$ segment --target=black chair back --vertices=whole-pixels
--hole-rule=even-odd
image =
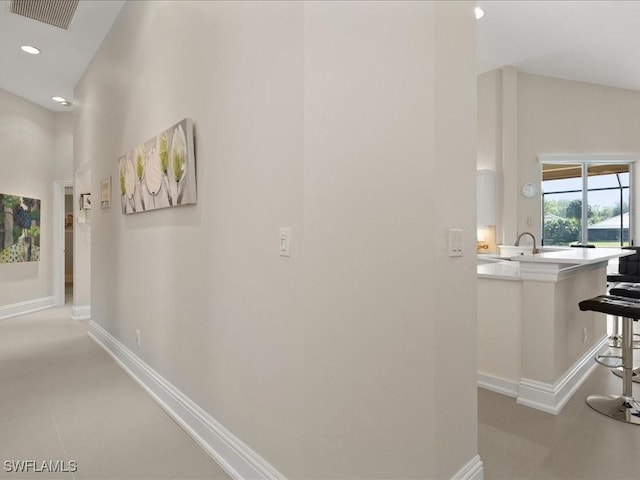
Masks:
[[[610,282],[625,282],[640,283],[640,247],[635,246],[621,247],[626,250],[634,250],[634,254],[619,258],[619,273],[617,274],[607,276],[607,280]]]

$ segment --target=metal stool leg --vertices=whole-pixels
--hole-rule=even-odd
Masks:
[[[597,395],[592,395],[587,398],[587,404],[592,408],[600,413],[624,422],[640,425],[640,405],[633,397],[632,389],[633,385],[633,351],[632,318],[623,318],[622,333],[622,347],[623,367],[624,371],[623,376],[623,391],[621,396],[609,395],[611,396]]]
[[[633,382],[640,383],[640,366],[632,370],[632,376]],[[612,370],[612,373],[619,377],[624,377],[624,369],[621,367]],[[619,344],[617,348],[622,348],[622,336],[615,333],[616,340]],[[632,347],[635,349],[639,348],[639,343],[637,340],[633,340]],[[614,317],[615,319],[616,326],[620,317]],[[614,336],[614,333],[610,338],[610,347],[611,345],[611,340]],[[638,336],[638,334],[633,334],[634,337]],[[617,333],[617,328],[613,331]],[[633,332],[633,326],[632,329]]]
[[[621,342],[621,337],[619,334],[619,323],[620,317],[616,316],[613,316],[612,334],[608,339],[609,341],[608,346],[616,348],[621,348],[622,343]]]

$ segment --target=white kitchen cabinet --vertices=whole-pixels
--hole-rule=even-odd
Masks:
[[[496,175],[495,171],[485,169],[481,169],[477,171],[477,226],[492,226],[496,224],[495,220],[496,192]]]

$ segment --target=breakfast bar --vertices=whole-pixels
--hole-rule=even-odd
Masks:
[[[577,305],[581,300],[606,293],[607,266],[609,261],[634,252],[615,248],[568,248],[534,254],[524,249],[519,253],[500,259],[478,259],[478,380],[480,386],[515,397],[519,403],[551,413],[557,414],[585,380],[594,367],[593,357],[608,350],[605,321],[598,312],[581,312]]]

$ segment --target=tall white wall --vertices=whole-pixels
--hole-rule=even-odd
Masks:
[[[91,192],[91,169],[95,162],[93,157],[95,148],[104,148],[98,142],[101,137],[96,135],[77,134],[82,130],[86,131],[89,129],[82,129],[84,122],[89,122],[88,118],[92,113],[90,100],[86,98],[80,98],[75,102],[75,107],[72,119],[73,123],[73,209],[74,220],[73,239],[73,249],[74,253],[73,272],[74,285],[73,294],[72,318],[85,319],[90,313],[91,295],[91,223],[95,210],[80,212],[80,201],[81,195]],[[94,199],[98,194],[99,190],[95,190]]]
[[[477,158],[477,168],[498,171],[502,154],[502,70],[493,70],[477,77],[478,86],[477,133],[478,137]]]
[[[75,141],[76,175],[87,175],[95,197],[102,177],[113,176],[113,208],[91,211],[91,317],[289,478],[386,477],[450,478],[476,455],[475,252],[475,28],[471,2],[129,2],[76,90]],[[122,216],[119,204],[118,157],[184,117],[194,118],[198,189],[198,205]],[[465,230],[466,257],[448,258],[446,240],[450,226]],[[292,257],[278,256],[278,231],[283,225],[292,229]],[[456,331],[455,374],[451,370],[450,335]],[[135,329],[141,330],[141,348],[135,347]]]
[[[424,256],[429,267],[431,281],[428,285],[433,303],[428,309],[428,319],[434,322],[434,371],[434,381],[425,385],[435,393],[435,409],[432,414],[436,420],[436,478],[451,478],[463,458],[471,458],[477,450],[477,405],[476,304],[474,300],[476,293],[476,174],[475,161],[477,141],[477,107],[475,41],[475,18],[470,14],[475,4],[471,2],[434,2],[435,50],[435,109],[433,118],[435,146],[434,154],[429,163],[433,164],[432,189],[426,211],[433,215],[433,224],[426,224],[427,252],[422,244],[417,245],[416,255]],[[465,257],[461,258],[448,257],[448,230],[453,227],[463,229]],[[453,334],[455,339],[455,355],[444,340]],[[452,365],[455,372],[453,376],[449,370]]]
[[[0,164],[2,171],[0,178],[0,192],[41,199],[41,260],[37,262],[6,263],[0,264],[0,307],[52,296],[52,197],[53,175],[55,166],[54,143],[55,133],[54,116],[52,112],[0,89]]]
[[[59,112],[54,114],[54,157],[55,159],[53,173],[54,180],[63,181],[73,181],[73,114],[70,112]]]
[[[504,227],[500,233],[504,235],[504,242],[513,243],[517,231],[531,231],[539,238],[541,231],[541,218],[540,195],[530,199],[521,196],[519,186],[528,181],[539,183],[541,179],[541,167],[537,159],[538,154],[640,154],[640,92],[598,85],[527,74],[517,72],[517,134],[510,133],[503,119],[494,117],[496,102],[503,98],[504,70],[485,73],[479,76],[478,86],[480,134],[478,158],[479,167],[487,164],[485,152],[498,148],[494,142],[515,142],[517,146],[516,181],[508,183],[517,187],[510,192],[504,191],[503,205],[517,205],[517,219],[505,218],[505,210],[501,211]],[[494,136],[495,131],[502,132],[500,136]],[[503,178],[503,188],[509,187]],[[527,225],[527,216],[531,219],[531,225]],[[495,120],[496,127],[489,126]]]

